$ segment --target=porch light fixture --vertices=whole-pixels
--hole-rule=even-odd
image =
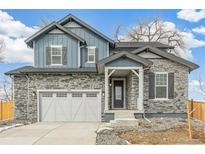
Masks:
[[[32,93],[33,98],[34,97],[36,96],[36,92],[34,90]]]

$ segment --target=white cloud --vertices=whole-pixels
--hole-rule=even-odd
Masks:
[[[189,83],[189,93],[197,93],[202,95],[205,96],[205,82],[201,81],[201,82],[200,84],[199,80],[190,80]],[[202,86],[203,89],[201,89]],[[201,87],[200,85],[201,83]]]
[[[24,42],[25,38],[11,38],[5,35],[0,35],[0,39],[1,37],[4,41],[5,45],[5,49],[3,51],[4,62],[15,63],[15,62],[24,63],[32,63],[33,61],[33,53],[32,49],[28,48]]]
[[[192,48],[196,48],[200,47],[205,46],[205,41],[204,40],[200,40],[196,39],[194,35],[190,32],[186,32],[182,31],[181,34],[182,32],[184,42],[186,47],[186,48],[191,49]]]
[[[203,19],[205,19],[205,10],[202,10],[204,9],[198,11],[196,10],[190,10],[192,9],[186,10],[187,9],[183,10],[182,10],[177,13],[177,17],[180,19],[186,20],[190,22],[197,22]]]
[[[3,51],[3,55],[4,59],[5,62],[14,63],[14,62],[25,63],[32,63],[33,61],[33,54],[32,50],[28,48],[24,41],[27,37],[31,35],[35,32],[37,31],[38,27],[34,26],[35,27],[29,27],[17,20],[16,20],[6,12],[0,10],[0,40],[3,40],[5,47]]]
[[[205,35],[205,27],[203,26],[199,27],[197,27],[192,29],[192,31],[200,34]]]

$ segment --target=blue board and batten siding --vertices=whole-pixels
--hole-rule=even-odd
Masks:
[[[46,47],[50,46],[51,45],[62,45],[67,48],[67,65],[64,67],[74,68],[78,68],[79,66],[78,62],[79,44],[77,39],[70,36],[66,34],[51,34],[47,33],[40,37],[35,40],[35,54],[34,59],[35,63],[34,63],[36,67],[50,67],[46,65]],[[102,59],[108,56],[109,50],[109,43],[105,40],[89,30],[86,29],[82,27],[80,28],[69,28],[71,31],[78,35],[82,38],[86,40],[87,47],[88,46],[96,46],[98,49],[98,60]],[[85,47],[82,47],[80,51],[81,57],[80,55],[81,67],[96,67],[96,64],[91,63],[87,63],[85,60]]]
[[[46,47],[53,45],[62,45],[65,47],[67,47],[67,63],[66,67],[74,68],[78,67],[78,40],[72,37],[65,34],[45,34],[45,35],[41,37],[35,41],[35,66],[38,67],[48,67],[50,66],[46,66]]]
[[[96,46],[98,48],[99,54],[98,53],[99,58],[98,60],[102,59],[108,56],[109,50],[109,45],[107,41],[101,38],[97,35],[89,30],[86,29],[82,27],[77,27],[75,28],[70,28],[68,29],[72,31],[72,32],[76,34],[82,38],[86,40],[87,46]],[[85,48],[82,48],[81,53],[81,61],[82,67],[95,67],[96,65],[92,63],[87,63],[85,60]]]

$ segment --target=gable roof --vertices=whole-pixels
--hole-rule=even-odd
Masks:
[[[138,62],[146,66],[149,66],[153,64],[152,62],[139,56],[135,55],[131,53],[125,52],[127,51],[122,51],[122,52],[115,54],[112,55],[101,60],[97,63],[98,72],[101,73],[103,72],[105,64],[106,64],[113,61],[118,59],[122,57],[126,57],[133,60],[134,61]]]
[[[115,47],[118,48],[140,48],[148,45],[149,46],[156,47],[156,48],[171,49],[175,49],[173,48],[175,47],[171,46],[158,42],[115,42]]]
[[[175,62],[177,62],[186,66],[191,70],[189,71],[191,71],[198,68],[199,67],[198,65],[193,63],[189,61],[174,55],[165,51],[163,51],[157,48],[153,47],[146,45],[148,46],[145,46],[141,48],[137,49],[131,52],[134,54],[138,54],[142,52],[146,49],[149,49],[149,51],[160,56],[171,60]]]
[[[68,15],[58,21],[59,24],[62,25],[68,22],[69,21],[74,21],[78,23],[78,24],[83,26],[84,27],[85,27],[91,31],[98,35],[109,42],[111,46],[114,46],[114,41],[105,35],[89,25],[89,24],[86,23],[75,16],[71,14]]]
[[[71,31],[65,28],[59,24],[55,22],[53,22],[51,23],[35,33],[27,39],[25,41],[28,46],[33,47],[33,40],[40,36],[41,35],[46,33],[56,28],[57,28],[67,34],[70,35],[78,40],[83,43],[87,42],[82,38],[77,35]]]

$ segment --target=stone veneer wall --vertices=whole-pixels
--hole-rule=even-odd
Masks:
[[[150,69],[151,70],[145,71],[144,80],[145,84],[144,85],[144,104],[145,112],[150,113],[182,113],[186,112],[186,104],[188,97],[188,72],[189,72],[188,68],[184,66],[177,63],[175,63],[169,60],[163,59],[150,59],[153,63],[153,64]],[[149,71],[154,72],[173,72],[174,74],[174,93],[175,97],[174,99],[164,100],[158,101],[160,100],[152,100],[148,98],[149,90],[149,86],[148,73]]]
[[[181,113],[186,112],[186,103],[188,96],[188,68],[182,65],[163,59],[150,59],[154,63],[150,70],[146,70],[144,74],[144,107],[146,113]],[[38,89],[86,89],[101,89],[104,93],[104,75],[79,73],[72,73],[74,74],[45,75],[31,75],[27,78],[26,76],[14,76],[14,90],[15,112],[16,120],[28,122],[37,122],[37,96],[33,96],[33,92],[37,92]],[[148,75],[149,71],[154,72],[175,72],[175,81],[174,85],[175,97],[174,99],[161,101],[157,100],[152,100],[148,98],[149,90],[149,84]],[[137,100],[138,96],[138,78],[131,72],[127,78],[127,109],[136,109]],[[104,96],[102,96],[102,113],[104,108]],[[29,96],[28,93],[28,80],[29,82]],[[28,97],[30,101],[28,103]],[[111,100],[109,103],[111,104]]]
[[[31,75],[27,78],[26,76],[14,76],[14,90],[15,112],[15,118],[17,121],[26,122],[36,122],[37,120],[37,96],[33,96],[33,92],[37,93],[37,90],[50,89],[69,89],[67,90],[74,89],[102,89],[103,93],[104,91],[104,76],[102,75],[103,76],[96,74],[89,74],[76,73],[72,74],[68,74],[50,75],[43,74],[45,75]],[[104,105],[104,97],[102,94],[102,111],[103,113]],[[29,82],[29,96],[28,93],[28,89],[27,91],[28,84]],[[30,101],[28,103],[28,96]]]
[[[139,90],[139,81],[137,76],[132,72],[131,71],[127,78],[127,86],[126,88],[127,92],[126,96],[127,94],[127,109],[136,110],[137,108],[137,101],[139,92],[138,88]]]

